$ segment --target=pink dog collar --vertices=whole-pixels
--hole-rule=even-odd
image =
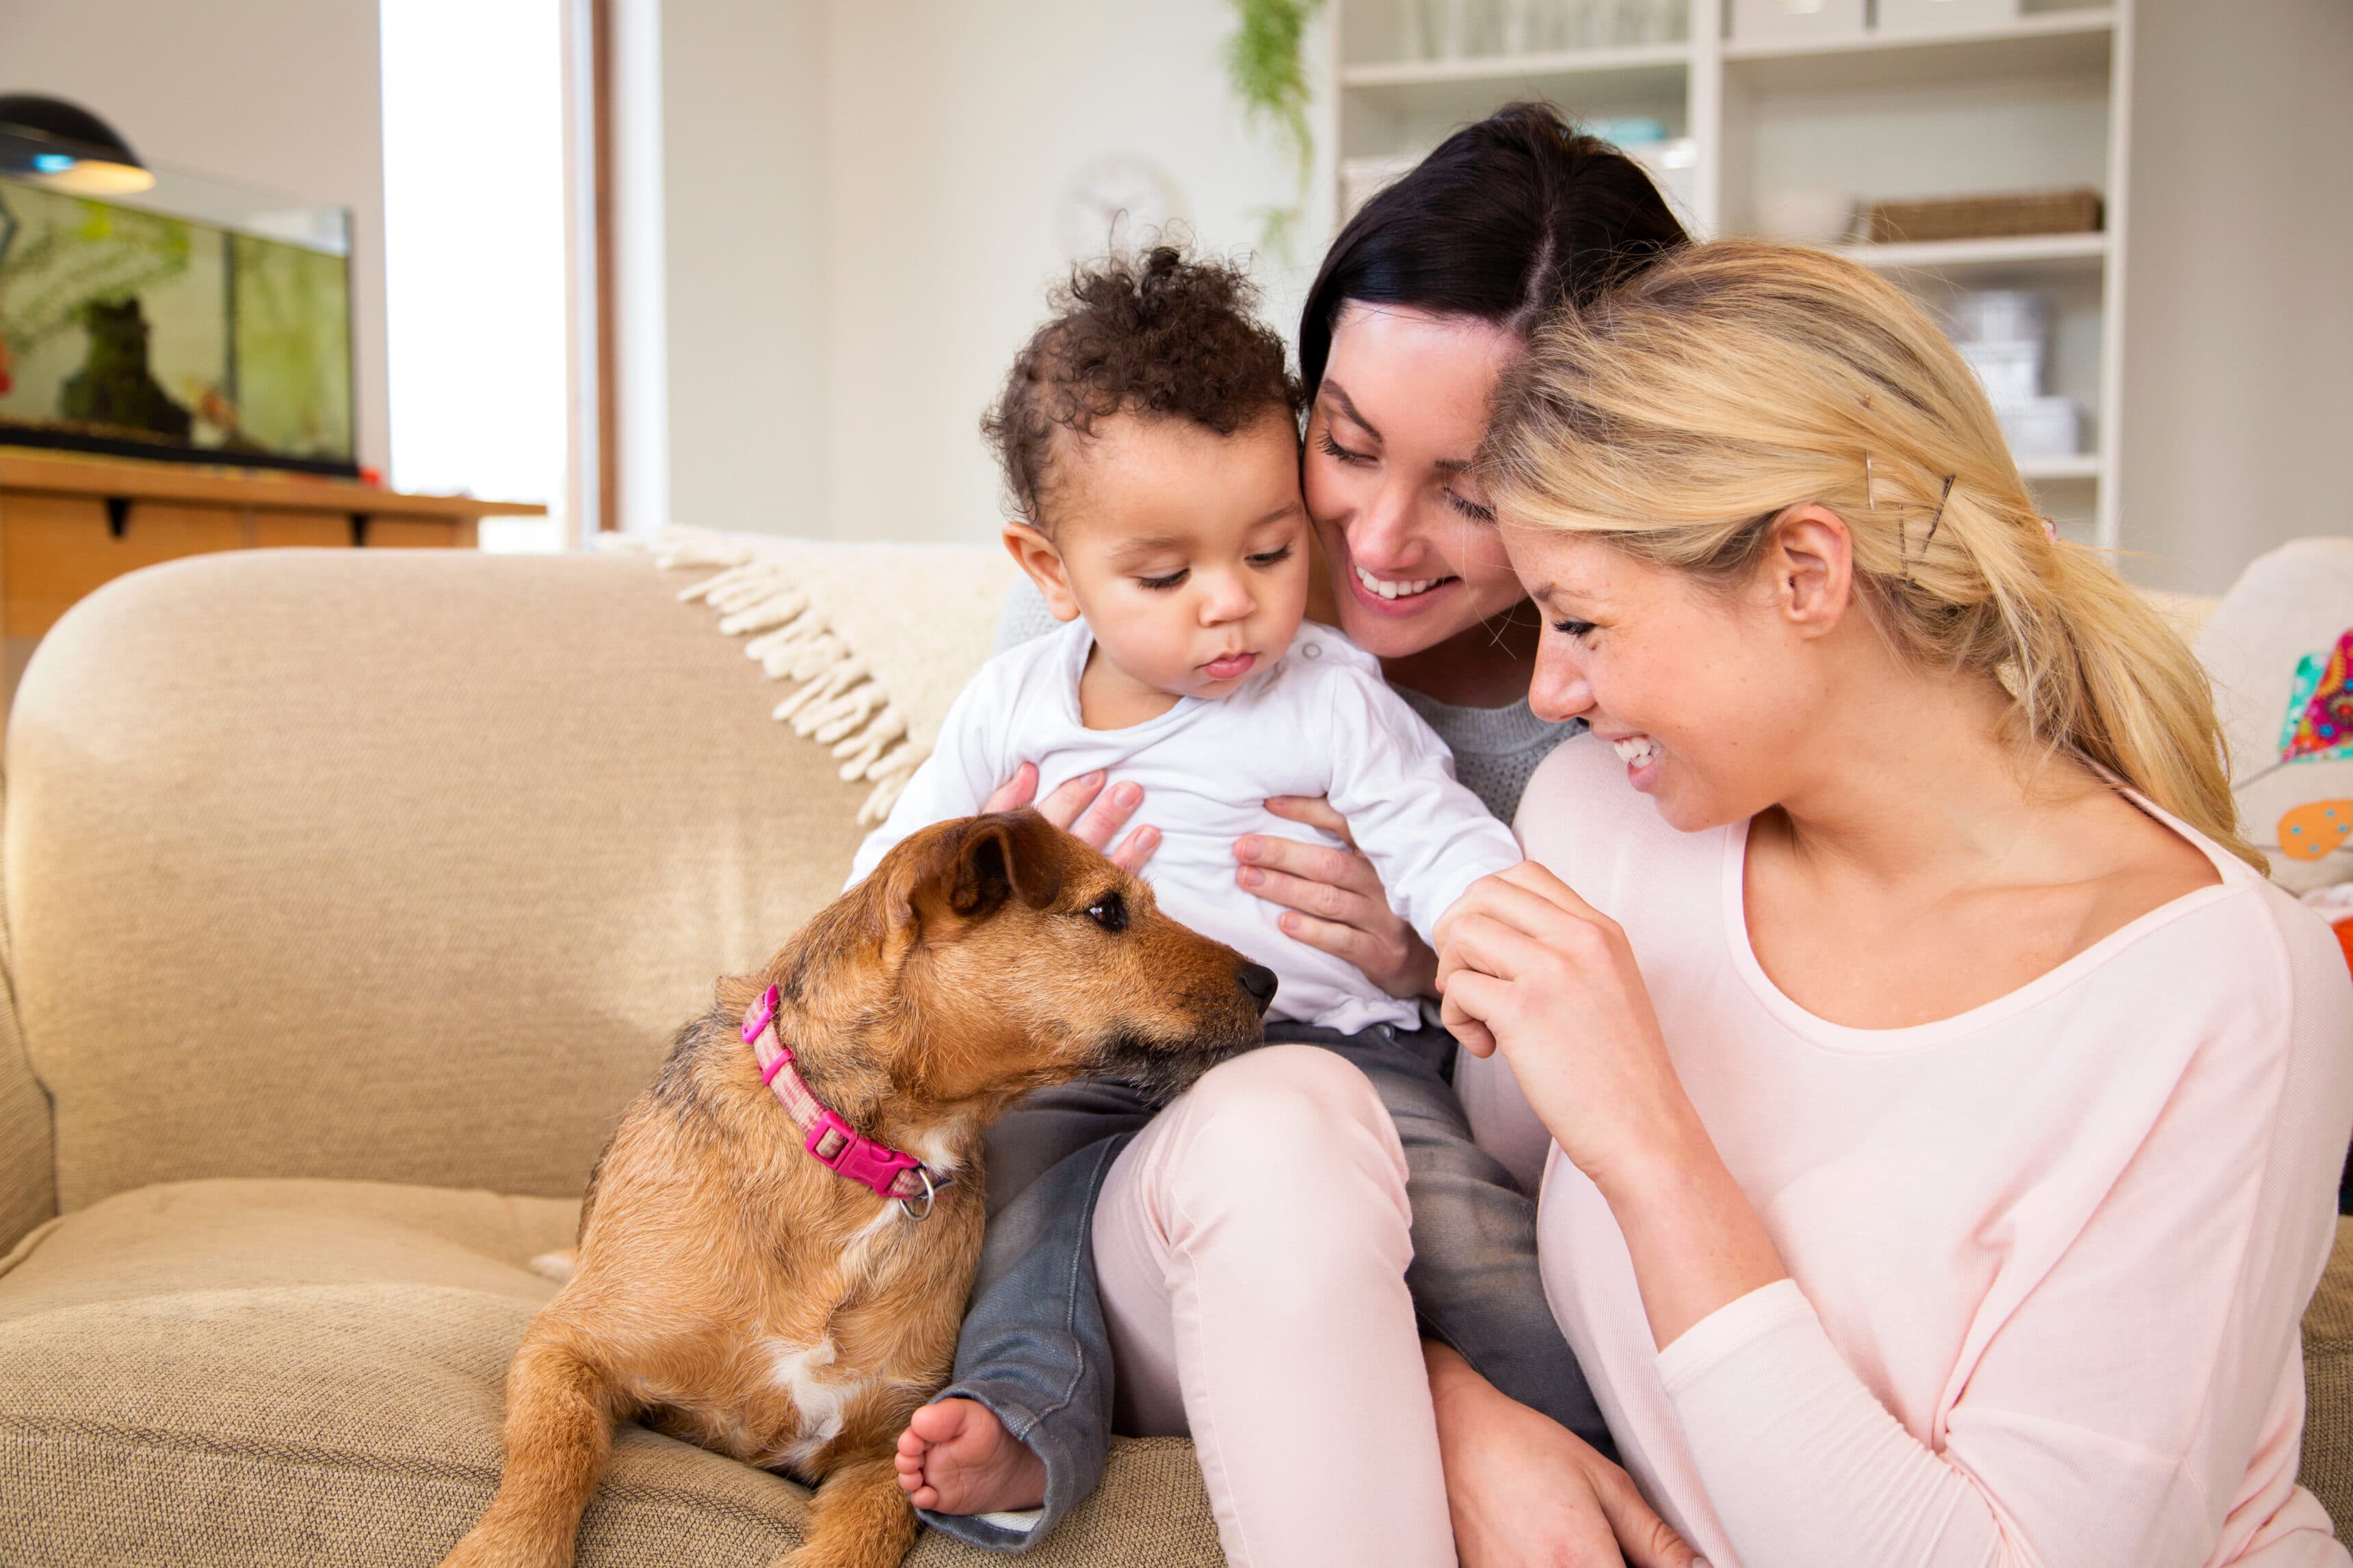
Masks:
[[[797,1072],[793,1051],[776,1030],[777,1055],[762,1068],[760,1076],[803,1133],[806,1151],[835,1173],[899,1202],[910,1218],[928,1217],[939,1188],[948,1185],[952,1178],[928,1171],[915,1157],[867,1138],[816,1097]],[[778,1007],[779,989],[772,984],[746,1013],[742,1023],[742,1037],[757,1058],[758,1038],[775,1026]],[[907,1206],[916,1198],[924,1200],[922,1212]]]

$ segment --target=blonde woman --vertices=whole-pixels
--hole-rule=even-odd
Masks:
[[[1441,932],[1445,1013],[1482,1059],[1462,1074],[1482,1139],[1545,1189],[1541,1233],[1548,1294],[1644,1493],[1714,1568],[2345,1564],[2322,1509],[2295,1484],[2304,1405],[2297,1322],[2331,1244],[2334,1184],[2353,1121],[2353,984],[2326,929],[2271,885],[2237,830],[2205,683],[2181,643],[2087,551],[2049,536],[1969,373],[1915,306],[1861,268],[1822,255],[1729,242],[1681,252],[1578,318],[1553,322],[1505,381],[1482,471],[1513,562],[1547,620],[1531,701],[1546,719],[1586,718],[1598,738],[1559,747],[1528,787],[1517,820],[1532,861],[1480,886]],[[1442,1348],[1430,1352],[1458,1545],[1468,1566],[1578,1561],[1579,1510],[1606,1472],[1572,1436],[1511,1405]]]

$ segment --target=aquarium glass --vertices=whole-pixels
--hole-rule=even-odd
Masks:
[[[281,223],[289,237],[0,180],[0,442],[353,472],[353,437],[348,258],[334,241]]]

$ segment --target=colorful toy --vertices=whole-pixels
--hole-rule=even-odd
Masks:
[[[2280,851],[2296,860],[2316,860],[2343,846],[2349,834],[2353,836],[2353,797],[2314,801],[2294,806],[2280,817],[2278,827]]]
[[[2307,758],[2331,758],[2353,755],[2353,691],[2348,688],[2348,664],[2353,664],[2353,630],[2348,630],[2326,654],[2307,654],[2299,662],[2280,742],[2281,762],[2287,763]]]

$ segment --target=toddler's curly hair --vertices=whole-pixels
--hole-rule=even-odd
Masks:
[[[1069,437],[1086,438],[1098,420],[1121,413],[1185,419],[1227,436],[1277,410],[1295,422],[1305,403],[1302,384],[1290,372],[1282,341],[1254,315],[1259,292],[1240,267],[1191,258],[1176,246],[1161,243],[1138,255],[1116,255],[1080,268],[1048,297],[1054,314],[1022,348],[980,428],[1001,459],[1009,505],[1020,520],[1050,535],[1044,508],[1058,449]]]

